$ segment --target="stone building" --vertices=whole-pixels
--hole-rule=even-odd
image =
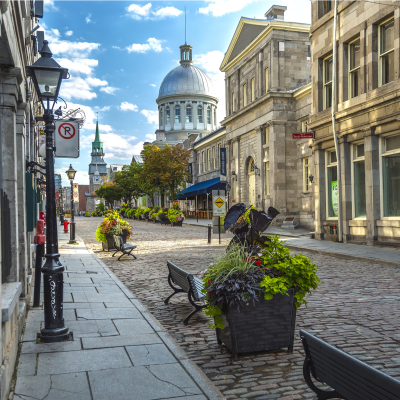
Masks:
[[[217,107],[218,99],[213,85],[209,77],[200,69],[193,65],[192,54],[192,46],[185,43],[180,49],[181,58],[180,65],[168,73],[161,84],[157,100],[159,116],[159,129],[155,131],[156,136],[156,140],[152,143],[160,148],[164,148],[167,142],[169,146],[180,144],[187,139],[189,134],[193,132],[199,133],[200,136],[206,135],[215,129],[217,125]]]
[[[399,42],[400,2],[356,2],[342,1],[338,2],[337,32],[333,32],[334,2],[312,0],[312,23],[311,27],[313,92],[312,113],[309,126],[315,133],[315,139],[312,146],[315,160],[315,223],[317,239],[333,239],[333,225],[338,225],[338,204],[341,204],[343,232],[343,242],[365,242],[370,245],[380,242],[398,241],[400,237],[400,104],[399,96],[400,84]],[[336,95],[335,114],[340,160],[336,159],[331,114],[332,96],[333,40],[336,36],[337,59],[336,68]],[[341,196],[340,200],[334,186],[337,181],[337,171],[338,161],[341,166]]]
[[[300,140],[292,139],[292,133],[308,131],[308,120],[311,109],[311,81],[309,24],[284,22],[285,6],[272,6],[265,14],[265,19],[241,18],[220,68],[225,73],[226,91],[226,117],[222,122],[226,128],[228,168],[227,179],[232,188],[229,202],[241,202],[267,210],[270,205],[281,211],[274,223],[280,225],[285,217],[294,217],[299,225],[314,229],[313,195],[309,180],[312,169],[313,160],[310,146],[311,140]]]
[[[0,1],[0,183],[0,254],[1,280],[0,292],[2,313],[2,326],[0,332],[0,400],[7,399],[12,378],[27,307],[30,299],[34,250],[33,240],[37,221],[41,207],[42,196],[36,174],[27,172],[26,160],[44,162],[38,156],[38,128],[34,119],[39,111],[39,104],[30,78],[27,77],[25,67],[34,63],[37,59],[37,42],[36,33],[30,34],[38,23],[36,10],[31,8],[33,1]]]
[[[85,194],[86,198],[86,211],[91,212],[96,210],[96,206],[101,200],[95,195],[95,191],[99,189],[106,180],[107,172],[107,165],[104,160],[104,156],[103,143],[100,138],[99,128],[97,120],[96,125],[95,141],[92,144],[91,162],[89,165],[89,191]]]

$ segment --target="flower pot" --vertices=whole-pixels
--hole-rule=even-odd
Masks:
[[[222,316],[225,329],[216,328],[217,339],[219,344],[223,343],[231,350],[233,357],[240,353],[244,353],[287,348],[289,352],[293,352],[294,333],[295,327],[296,311],[294,293],[294,289],[289,289],[289,295],[276,295],[270,300],[265,300],[262,297],[259,302],[242,307],[228,307],[227,313]]]
[[[181,221],[175,222],[171,222],[171,224],[173,227],[178,226],[178,227],[182,227],[183,220]]]
[[[103,251],[114,251],[115,249],[114,244],[114,240],[113,236],[109,235],[107,235],[107,242],[103,243],[102,244]],[[121,235],[123,239],[123,242],[126,243],[127,235],[127,234],[123,232],[123,234]]]

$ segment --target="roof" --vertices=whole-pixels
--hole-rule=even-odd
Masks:
[[[196,146],[197,146],[207,141],[207,142],[215,136],[225,131],[226,131],[225,125],[215,130],[209,134],[205,136],[204,136],[200,139],[196,140],[193,145]]]
[[[132,160],[132,162],[140,164],[144,163],[143,162],[143,160],[141,156],[139,155],[133,155]]]

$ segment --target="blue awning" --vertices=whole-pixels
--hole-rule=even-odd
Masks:
[[[226,185],[225,181],[221,182],[219,177],[212,179],[206,181],[200,182],[182,191],[177,194],[177,200],[190,199],[194,199],[195,196],[212,192],[212,190],[225,190]]]

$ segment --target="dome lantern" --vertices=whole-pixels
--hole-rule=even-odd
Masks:
[[[185,43],[185,45],[180,46],[181,56],[180,64],[183,65],[191,65],[193,64],[192,57],[192,51],[193,47]]]

